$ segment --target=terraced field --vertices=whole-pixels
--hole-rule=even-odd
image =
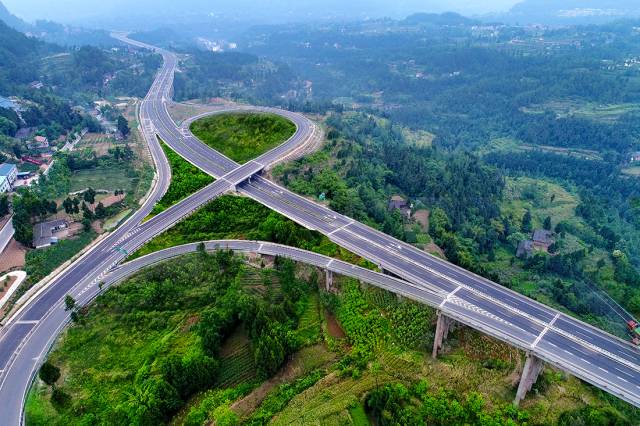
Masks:
[[[220,363],[219,374],[215,386],[221,388],[228,388],[236,386],[240,384],[250,382],[256,378],[256,369],[251,344],[242,326],[241,326],[226,340],[220,353]]]

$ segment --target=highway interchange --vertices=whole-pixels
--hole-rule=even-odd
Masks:
[[[626,342],[424,252],[288,191],[260,176],[262,170],[290,156],[319,134],[319,129],[302,115],[277,109],[245,107],[240,109],[274,112],[288,118],[296,124],[296,133],[284,144],[241,166],[202,143],[189,130],[190,119],[178,127],[167,111],[178,57],[170,52],[120,37],[122,41],[162,53],[164,64],[140,108],[140,120],[145,139],[150,148],[157,170],[156,183],[143,205],[133,216],[55,278],[6,322],[0,333],[0,417],[8,425],[21,424],[24,399],[36,371],[56,337],[68,321],[68,314],[63,308],[64,295],[71,294],[83,305],[99,294],[98,281],[116,281],[145,265],[143,259],[121,265],[126,255],[219,195],[232,191],[248,196],[308,228],[325,234],[334,242],[371,261],[400,278],[381,279],[381,273],[358,278],[435,307],[448,316],[519,348],[635,405],[640,407],[640,351]],[[156,135],[187,160],[215,178],[215,182],[142,224],[142,221],[166,191],[170,181],[170,171]],[[262,244],[282,256],[299,255],[296,259],[320,266],[317,255],[267,243],[246,243],[248,247],[260,252],[254,244]],[[326,261],[336,267],[344,265],[337,261]],[[349,274],[351,267],[334,272]],[[166,251],[155,256],[169,256]]]

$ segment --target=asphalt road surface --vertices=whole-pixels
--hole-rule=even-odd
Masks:
[[[435,257],[291,192],[259,176],[260,166],[269,167],[283,152],[269,152],[242,166],[203,144],[189,132],[188,123],[178,129],[168,113],[165,101],[149,111],[160,137],[181,155],[200,168],[215,177],[229,180],[239,192],[256,200],[302,225],[327,235],[332,241],[377,264],[382,268],[412,283],[447,295],[446,301],[438,308],[455,318],[473,311],[478,318],[474,327],[522,349],[532,352],[538,357],[636,405],[640,405],[640,351],[628,342],[624,341],[445,261]],[[293,120],[297,127],[296,135],[285,145],[290,147],[313,134],[313,125],[301,115],[287,112],[286,116]]]
[[[332,241],[377,264],[382,268],[412,283],[447,295],[446,300],[439,308],[455,318],[473,311],[478,318],[475,327],[520,348],[531,352],[540,358],[636,405],[640,405],[640,351],[628,342],[624,341],[445,261],[435,257],[293,193],[259,176],[260,166],[269,167],[283,152],[271,151],[242,166],[203,144],[188,131],[189,121],[178,129],[168,113],[165,102],[149,111],[161,138],[184,157],[203,170],[215,177],[229,180],[239,192],[256,200],[302,225],[327,235]],[[296,135],[287,143],[288,149],[313,133],[313,125],[305,117],[287,111],[286,116],[294,121],[297,127]]]
[[[163,55],[164,63],[140,109],[140,120],[157,168],[157,184],[145,203],[130,219],[57,277],[6,323],[0,334],[0,410],[2,424],[12,425],[21,423],[25,395],[39,365],[69,317],[62,307],[65,294],[72,294],[81,303],[87,303],[98,292],[97,283],[115,271],[126,255],[212,199],[229,190],[235,190],[260,202],[308,228],[321,232],[338,244],[376,263],[383,269],[401,277],[388,289],[436,307],[449,316],[531,353],[635,405],[640,407],[640,350],[626,342],[426,253],[295,194],[259,176],[260,172],[292,153],[316,134],[316,126],[300,114],[267,108],[244,108],[273,112],[291,119],[297,126],[295,135],[281,146],[241,166],[205,145],[189,133],[188,124],[178,128],[167,111],[177,59],[172,53],[133,41],[138,47],[154,49]],[[156,134],[183,157],[217,179],[214,183],[143,224],[142,220],[166,191],[170,176],[170,170],[156,138]]]

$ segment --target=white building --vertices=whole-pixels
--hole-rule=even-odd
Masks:
[[[8,163],[4,163],[0,165],[0,177],[4,177],[6,180],[10,190],[17,178],[18,171],[15,164]],[[8,192],[7,190],[2,192]]]
[[[0,193],[6,193],[11,191],[11,185],[10,185],[8,180],[7,177],[3,176],[0,176]]]

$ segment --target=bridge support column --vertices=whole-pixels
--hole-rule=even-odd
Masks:
[[[432,355],[432,358],[437,359],[438,351],[442,348],[443,342],[447,337],[450,330],[454,323],[454,320],[450,318],[445,315],[440,311],[438,311],[437,316],[437,322]]]
[[[326,271],[325,269],[325,287],[328,292],[332,290],[333,290],[333,273],[331,270],[327,269]]]
[[[530,353],[527,353],[526,360],[521,376],[519,384],[514,403],[516,406],[524,399],[526,395],[531,389],[533,385],[537,380],[538,377],[544,366],[544,362]]]

